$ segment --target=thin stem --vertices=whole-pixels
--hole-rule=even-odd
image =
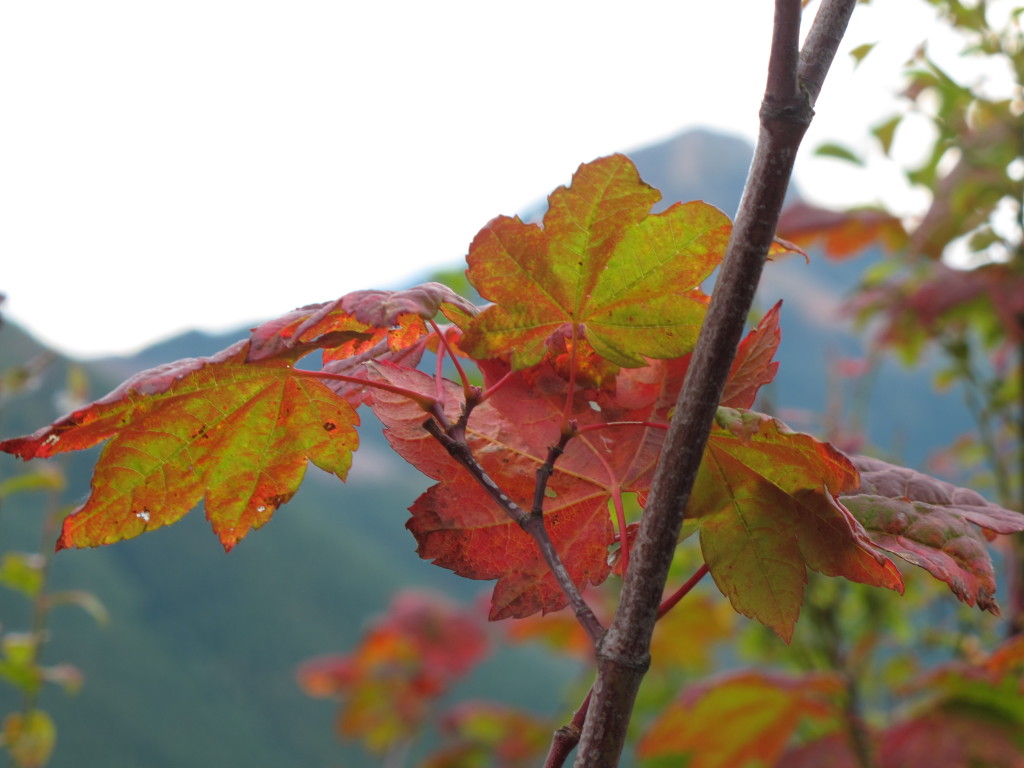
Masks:
[[[441,345],[447,353],[458,373],[463,387],[464,392],[468,393],[471,387],[468,377],[456,354],[450,345],[444,332],[432,318],[429,322],[434,331],[437,335]],[[440,358],[440,350],[438,356]]]
[[[52,544],[55,537],[55,530],[60,519],[59,499],[55,492],[48,495],[47,510],[44,516],[40,536],[39,554],[43,559],[37,592],[32,602],[31,633],[32,643],[28,665],[39,669],[42,663],[43,645],[49,614],[49,597],[47,593],[53,561],[54,551]],[[25,719],[37,707],[40,691],[38,687],[24,689],[22,712]]]
[[[372,381],[368,379],[323,371],[310,371],[298,369],[292,369],[291,374],[297,376],[347,382],[391,392],[406,397],[419,405],[427,412],[432,412],[438,401],[414,391],[379,381]]]
[[[597,423],[584,426],[578,428],[577,434],[581,434],[616,427],[644,427],[664,430],[668,429],[669,424],[646,421],[619,421],[617,422],[609,422]]]
[[[514,375],[516,371],[510,370],[505,374],[499,380],[489,387],[484,390],[480,397],[480,402],[484,401],[500,390],[503,386],[509,382]]]
[[[661,618],[674,608],[682,598],[686,596],[709,572],[708,566],[705,562],[698,569],[679,589],[661,603],[657,615],[659,619]]]
[[[1024,533],[1016,533],[1010,540],[1008,563],[1009,599],[1010,603],[1007,633],[1010,638],[1024,633]],[[1016,480],[1016,509],[1024,512],[1024,313],[1018,317],[1018,331],[1021,335],[1021,339],[1018,343],[1018,369],[1016,373],[1019,396],[1018,403],[1016,446],[1018,453],[1018,476]],[[1018,255],[1024,248],[1023,243],[1018,250]],[[1024,218],[1024,210],[1020,215]]]
[[[435,398],[440,404],[443,410],[444,395],[443,374],[443,363],[447,347],[443,346],[439,348],[436,356],[434,382],[435,384]]]
[[[612,492],[612,498],[615,511],[617,526],[619,531],[620,551],[620,556],[623,572],[628,571],[630,546],[627,534],[627,527],[621,493],[621,488],[616,485]]]
[[[627,535],[627,527],[622,499],[622,489],[614,471],[602,451],[593,446],[589,442],[585,441],[592,451],[592,455],[603,467],[607,475],[610,486],[609,491],[613,502],[620,543],[620,556],[623,574],[628,568],[630,546]],[[576,430],[576,434],[583,430]],[[573,424],[574,430],[577,425]]]
[[[572,327],[572,335],[570,344],[569,377],[566,393],[566,399],[563,411],[562,419],[563,431],[569,420],[572,409],[572,403],[575,391],[575,385],[577,370],[577,355],[578,339],[577,335],[579,332],[575,323]]]
[[[966,404],[978,429],[979,438],[984,454],[992,469],[995,482],[997,495],[1001,504],[1009,507],[1012,503],[1012,492],[1011,471],[999,445],[999,438],[993,423],[994,419],[990,406],[983,404],[985,387],[971,362],[971,352],[968,344],[963,344],[964,354],[959,357],[947,347],[947,353],[957,361],[960,367],[960,371],[965,381],[964,396]]]

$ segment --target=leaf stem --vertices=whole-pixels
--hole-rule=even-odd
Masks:
[[[623,573],[628,570],[629,561],[630,545],[627,533],[627,526],[622,499],[622,489],[617,485],[613,488],[612,499],[615,510],[617,526],[619,531],[620,549],[620,555]]]
[[[293,374],[299,376],[332,380],[353,383],[390,392],[406,397],[415,402],[428,412],[433,412],[438,401],[417,392],[383,382],[375,382],[368,379],[323,371],[308,371],[294,368]]]
[[[575,384],[577,372],[577,363],[578,355],[577,351],[579,330],[577,324],[573,323],[571,336],[569,353],[570,357],[569,362],[569,377],[566,392],[566,398],[562,418],[562,429],[564,431],[569,421],[572,410],[572,404],[575,392]]]
[[[442,346],[450,358],[459,375],[463,388],[464,392],[468,395],[471,388],[468,377],[456,354],[450,345],[444,332],[433,319],[429,319],[429,323],[438,337],[440,345]],[[438,357],[440,360],[442,356],[439,351]]]
[[[627,534],[627,527],[622,499],[622,488],[612,468],[600,450],[592,447],[593,455],[603,467],[609,479],[610,488],[609,489],[613,503],[619,536],[620,546],[620,555],[623,574],[628,568],[630,543]]]
[[[499,380],[489,387],[484,390],[479,399],[482,402],[489,398],[503,387],[507,383],[508,383],[516,372],[510,369],[509,371],[502,376]]]
[[[707,564],[703,563],[687,582],[686,582],[675,592],[663,601],[659,607],[657,617],[660,619],[675,607],[681,599],[687,595],[709,572]]]

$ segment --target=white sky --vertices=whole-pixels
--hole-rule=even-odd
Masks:
[[[5,313],[56,348],[81,356],[126,352],[193,326],[219,331],[362,288],[394,287],[461,260],[475,232],[494,215],[516,213],[568,179],[580,163],[614,151],[628,150],[697,125],[755,138],[774,5],[768,0],[585,0],[464,1],[218,0],[51,0],[0,5],[0,291],[7,294]],[[805,148],[834,139],[865,147],[868,125],[892,111],[899,64],[929,30],[930,14],[920,2],[877,0],[858,9],[845,47],[881,39],[885,42],[856,73],[848,57],[840,56],[826,85]],[[805,193],[826,203],[863,202],[895,189],[891,179],[870,189],[835,161],[814,159],[805,151],[796,177]]]

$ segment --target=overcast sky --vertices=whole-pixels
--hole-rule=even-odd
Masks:
[[[137,0],[51,0],[2,4],[0,20],[0,288],[8,296],[4,312],[56,348],[81,356],[126,352],[193,326],[219,331],[362,288],[395,287],[462,260],[473,234],[494,215],[516,213],[568,179],[580,163],[611,152],[629,150],[697,125],[755,139],[771,24],[769,0],[532,1],[502,2],[182,0],[172,3]],[[865,147],[868,125],[893,110],[899,64],[932,29],[924,2],[877,2],[858,9],[845,48],[882,39],[877,51],[857,70],[843,53],[826,83],[806,148],[831,139]],[[825,203],[868,202],[899,187],[891,179],[868,186],[836,161],[815,159],[805,149],[796,178],[804,192]]]

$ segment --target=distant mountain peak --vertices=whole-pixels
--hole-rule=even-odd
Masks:
[[[661,191],[664,197],[658,207],[663,208],[677,201],[703,200],[721,209],[731,216],[735,213],[753,155],[753,147],[745,139],[704,128],[687,130],[661,142],[624,153],[635,163],[642,178],[648,183]]]

